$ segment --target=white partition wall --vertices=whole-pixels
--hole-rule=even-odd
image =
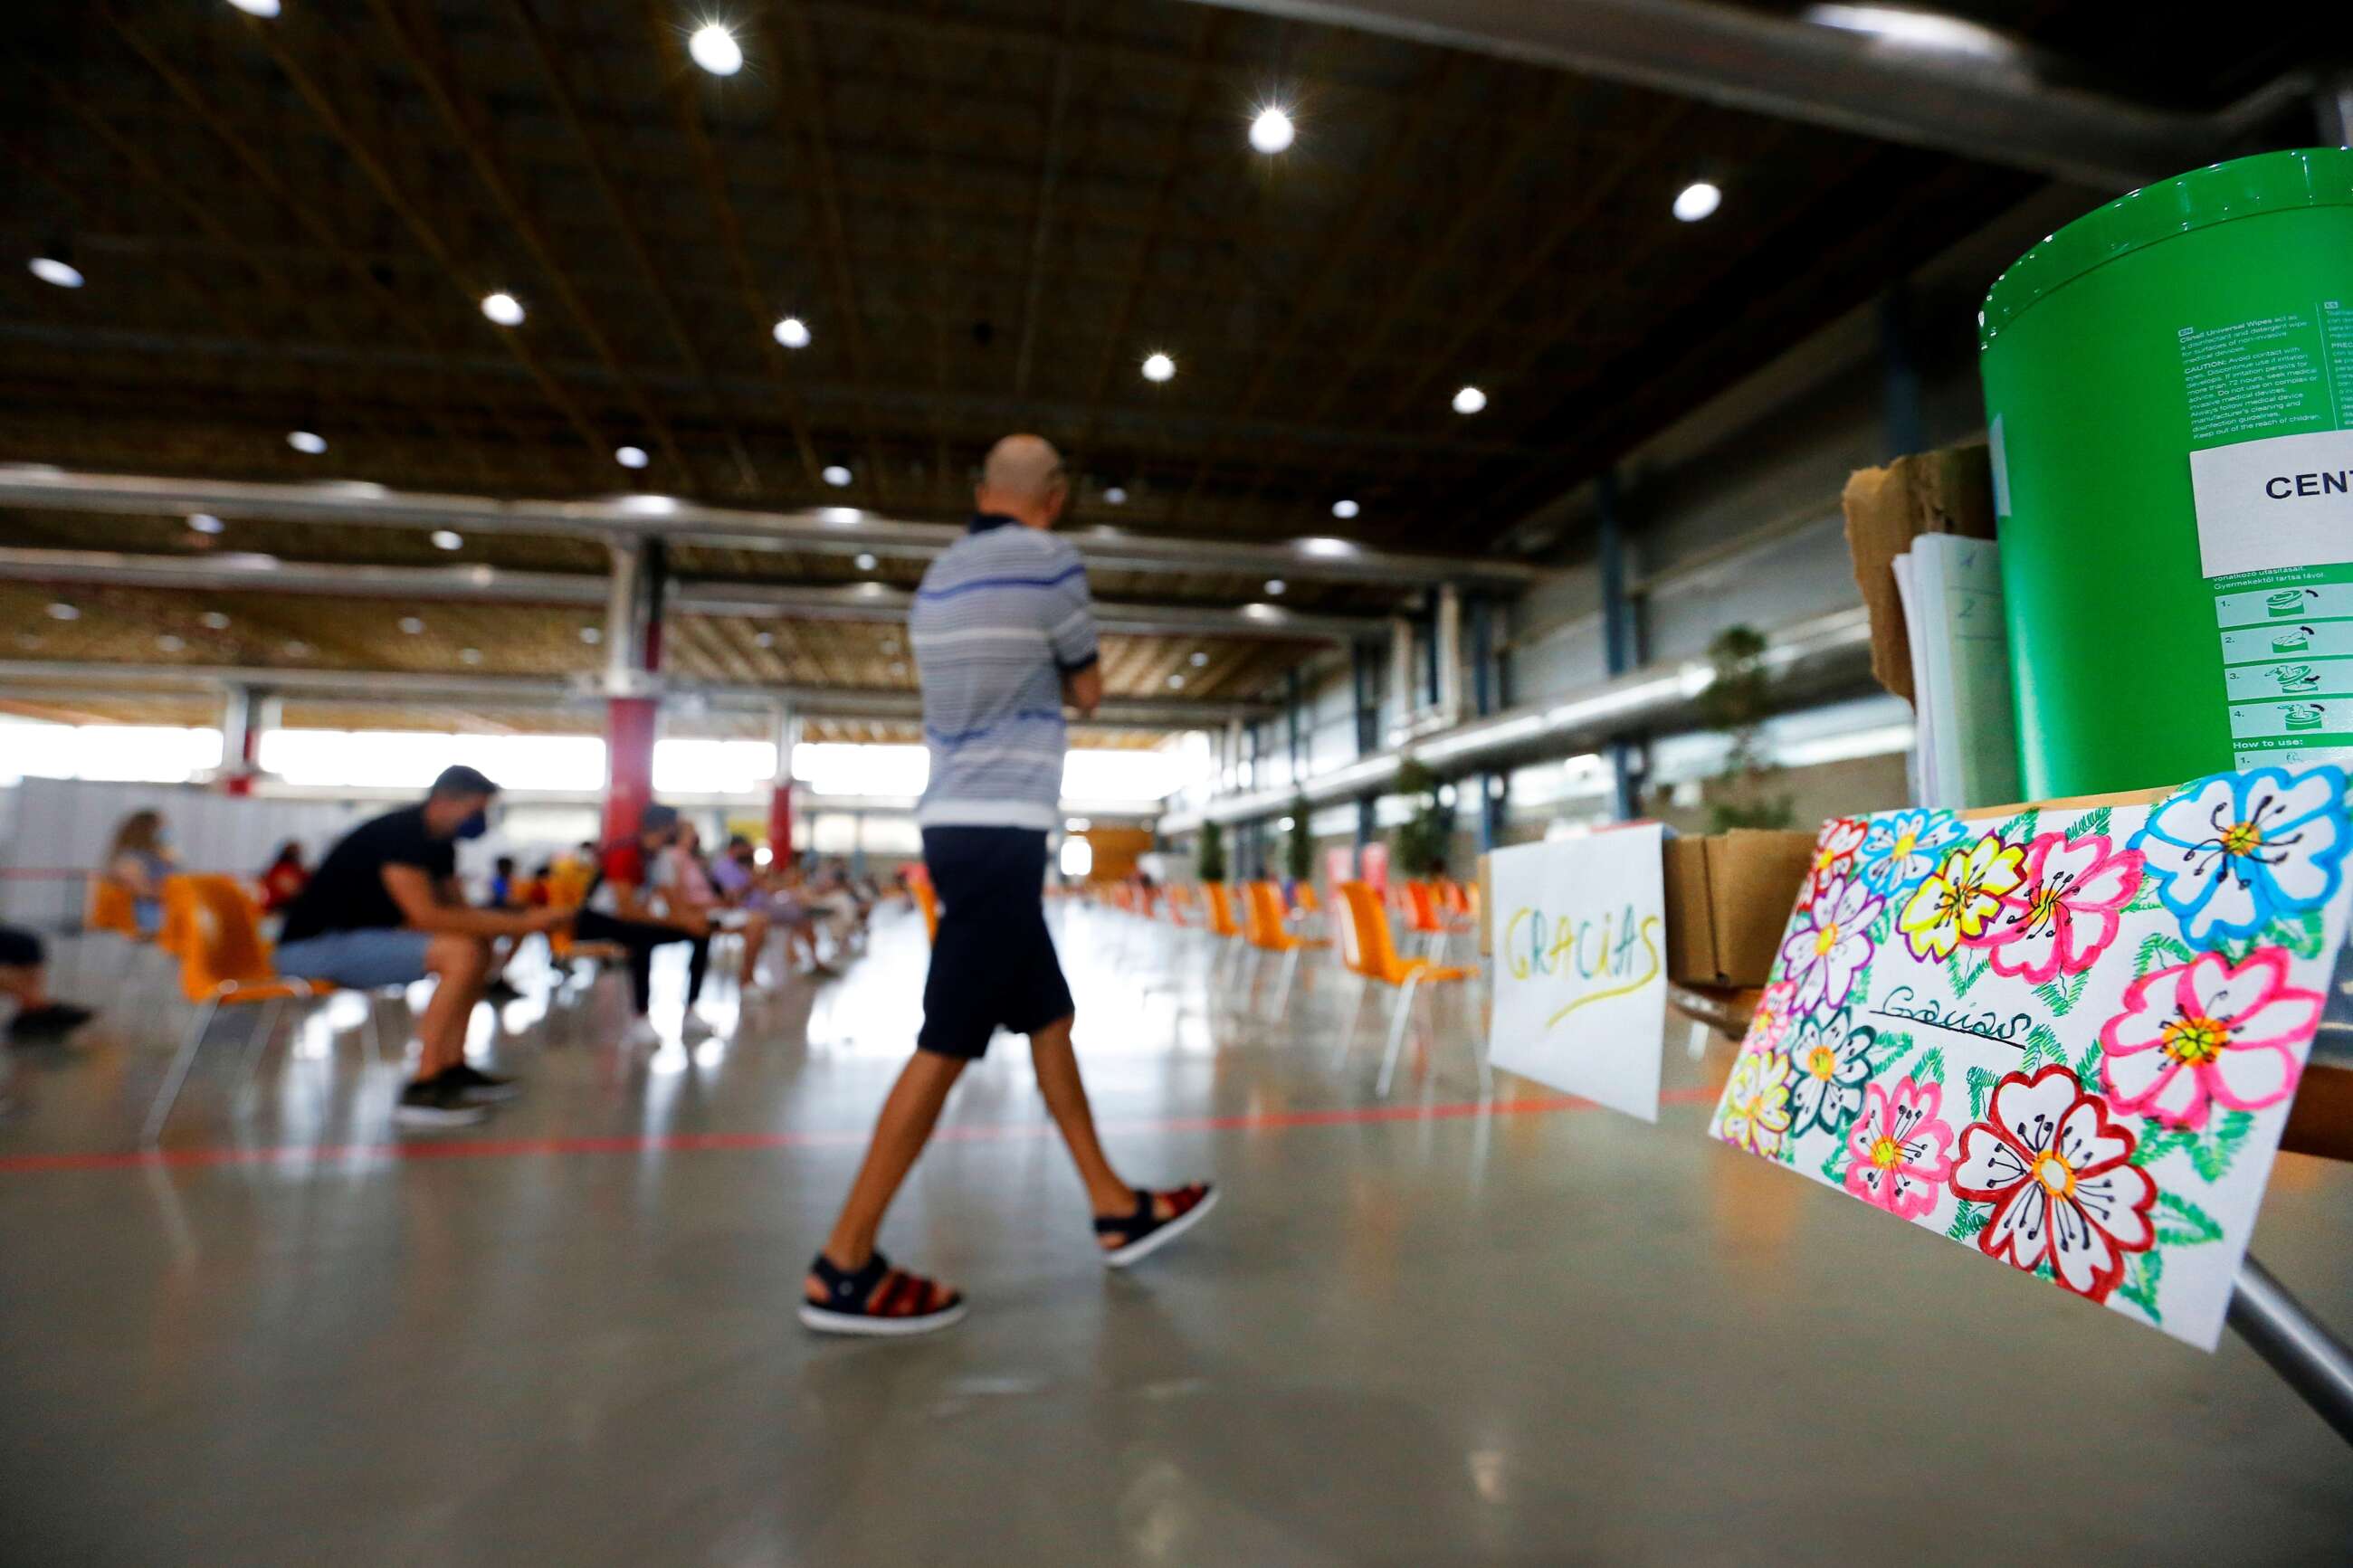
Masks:
[[[185,869],[258,876],[280,842],[300,840],[311,862],[358,819],[385,808],[380,804],[227,795],[193,786],[27,778],[0,794],[9,804],[0,807],[0,920],[51,928],[79,914],[84,896],[83,884],[71,874],[97,868],[121,819],[133,811],[151,807],[163,813],[172,833],[172,853]]]

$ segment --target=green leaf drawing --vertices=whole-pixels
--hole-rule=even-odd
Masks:
[[[2085,813],[2067,829],[2067,837],[2072,841],[2107,832],[2112,822],[2113,811],[2111,807],[2103,805]]]
[[[1981,956],[1973,967],[1957,960],[1952,973],[1952,988],[1957,998],[1963,996],[1991,969],[1991,956],[1989,952]]]
[[[1874,1076],[1890,1072],[1917,1047],[1917,1039],[1912,1034],[1897,1031],[1888,1031],[1879,1035],[1871,1053]]]
[[[2299,958],[2309,961],[2321,957],[2326,928],[2323,918],[2318,910],[2307,910],[2294,921],[2282,921],[2274,923],[2274,931],[2277,932],[2279,943]]]
[[[1991,1205],[1965,1201],[1960,1204],[1947,1232],[1948,1238],[1962,1241],[1973,1240],[1985,1227],[1991,1218]]]
[[[2232,1110],[2220,1117],[2203,1132],[2168,1128],[2148,1132],[2131,1156],[2133,1163],[2146,1167],[2176,1152],[2183,1152],[2200,1179],[2211,1184],[2225,1175],[2238,1156],[2255,1122],[2252,1113]]]
[[[2073,1065],[2073,1069],[2079,1081],[2087,1088],[2098,1083],[2097,1072],[2103,1055],[2102,1046],[2095,1040],[2088,1045]]]
[[[2021,845],[2031,841],[2038,829],[2040,816],[2039,808],[2031,807],[1995,830],[1995,835],[2007,844]]]
[[[1820,1173],[1825,1180],[1836,1184],[1843,1185],[1844,1173],[1843,1162],[1847,1152],[1842,1138],[1831,1149],[1820,1165]]]
[[[2035,994],[2050,1009],[2054,1016],[2064,1016],[2079,1004],[2092,976],[2088,969],[2066,982],[2054,981],[2037,987]]]
[[[1991,1090],[1999,1080],[1997,1075],[1987,1069],[1972,1066],[1967,1071],[1966,1079],[1969,1096],[1971,1120],[1982,1120],[1987,1100]]]
[[[2221,1239],[2223,1226],[2204,1210],[2191,1202],[2174,1194],[2160,1192],[2156,1199],[2158,1207],[2177,1217],[2181,1224],[2159,1223],[2156,1228],[2157,1240],[2167,1245],[2198,1245]]]
[[[2064,1060],[2063,1047],[2046,1023],[2037,1022],[2030,1032],[2024,1046],[2021,1065],[2022,1069],[2031,1072],[2044,1061],[2058,1063]]]
[[[1866,934],[1874,946],[1882,945],[1888,942],[1894,932],[1897,912],[1891,902],[1883,908],[1881,913],[1869,928]]]
[[[2116,1291],[2116,1297],[2130,1302],[2145,1312],[2152,1323],[2162,1323],[2157,1299],[2163,1268],[2163,1255],[2154,1250],[2128,1255],[2126,1276]]]
[[[2158,966],[2160,960],[2167,960],[2178,964],[2190,963],[2196,956],[2191,950],[2173,936],[2161,931],[2152,933],[2144,939],[2137,954],[2134,973],[2136,979],[2142,977]]]
[[[2153,911],[2163,907],[2158,881],[2154,879],[2147,879],[2133,900],[2126,906],[2123,912],[2127,913]]]
[[[1915,1065],[1911,1075],[1916,1084],[1925,1084],[1942,1081],[1947,1067],[1941,1047],[1932,1047],[1923,1055]]]
[[[2255,1118],[2249,1112],[2232,1110],[2221,1118],[2206,1137],[2193,1143],[2189,1152],[2193,1166],[2203,1179],[2210,1183],[2219,1180],[2227,1173],[2253,1128]]]

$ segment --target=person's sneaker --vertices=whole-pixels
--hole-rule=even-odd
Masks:
[[[688,1011],[681,1021],[681,1038],[683,1044],[692,1044],[712,1038],[717,1032],[712,1026],[693,1012]]]
[[[484,1000],[496,1006],[504,1006],[524,1000],[523,993],[502,976],[492,981],[485,987]]]
[[[468,1104],[495,1104],[511,1100],[522,1095],[522,1086],[512,1077],[486,1072],[462,1062],[445,1070],[436,1081],[454,1084],[461,1099]]]
[[[8,1037],[12,1043],[34,1045],[56,1043],[96,1016],[92,1010],[64,1003],[52,1003],[45,1006],[19,1012],[10,1025]]]
[[[621,1044],[628,1047],[639,1047],[659,1045],[661,1036],[649,1018],[640,1016],[635,1020],[622,1037]]]
[[[396,1125],[421,1128],[456,1128],[485,1121],[491,1113],[486,1107],[468,1101],[459,1087],[445,1081],[447,1073],[423,1082],[412,1082],[403,1090],[392,1115]]]

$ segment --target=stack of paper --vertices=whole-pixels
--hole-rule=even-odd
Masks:
[[[1915,765],[1918,804],[1947,809],[2005,804],[2020,798],[2014,710],[1997,546],[1989,542],[1951,534],[1923,533],[1893,563],[1911,649],[1917,731]]]

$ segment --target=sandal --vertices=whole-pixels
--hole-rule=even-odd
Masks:
[[[801,1322],[812,1331],[830,1333],[875,1336],[909,1336],[942,1330],[962,1320],[966,1310],[963,1295],[930,1279],[892,1267],[878,1250],[859,1270],[842,1270],[819,1253],[811,1265],[810,1277],[825,1290],[826,1300],[821,1303],[806,1296],[798,1310]]]
[[[1117,1244],[1102,1249],[1103,1261],[1110,1268],[1124,1268],[1137,1262],[1179,1237],[1208,1215],[1217,1203],[1218,1192],[1212,1184],[1196,1183],[1158,1194],[1137,1188],[1137,1208],[1132,1215],[1096,1218],[1093,1226],[1098,1238],[1117,1237]],[[1165,1218],[1155,1215],[1155,1197],[1166,1198],[1170,1212]]]

